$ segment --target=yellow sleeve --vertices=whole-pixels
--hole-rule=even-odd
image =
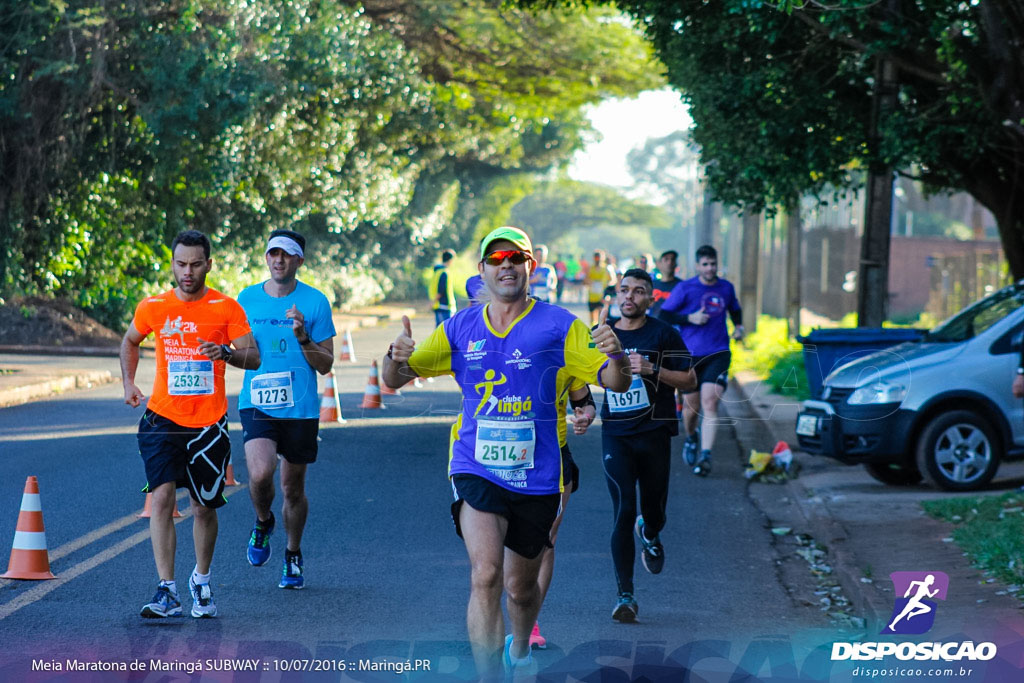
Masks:
[[[571,325],[566,338],[564,351],[565,365],[568,374],[584,382],[591,384],[599,384],[598,374],[608,360],[606,356],[596,349],[590,332],[583,322],[577,319]]]
[[[409,365],[416,374],[421,377],[433,377],[452,373],[451,364],[451,346],[444,329],[445,325],[438,325],[427,339],[416,347],[409,360]]]

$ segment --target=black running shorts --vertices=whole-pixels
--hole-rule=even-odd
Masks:
[[[210,426],[198,428],[181,426],[169,419],[147,409],[140,420],[138,434],[139,451],[144,463],[147,480],[147,487],[150,491],[167,482],[175,482],[177,488],[186,487],[195,501],[204,507],[217,508],[225,504],[226,500],[223,495],[226,468],[230,460],[230,445],[226,415]]]
[[[508,527],[504,541],[504,546],[528,559],[535,559],[547,546],[551,528],[560,506],[561,494],[530,495],[508,490],[483,478],[469,474],[456,474],[451,477],[455,500],[450,508],[457,535],[463,537],[459,519],[460,507],[464,502],[477,511],[497,514],[508,520]]]
[[[269,439],[276,444],[277,451],[284,459],[293,464],[309,464],[316,461],[318,450],[318,439],[319,422],[317,418],[305,419],[273,417],[255,408],[247,408],[239,411],[243,432],[243,442],[260,438]]]
[[[728,372],[731,361],[731,351],[722,351],[707,356],[693,357],[692,366],[697,376],[697,387],[692,392],[699,391],[699,387],[706,383],[717,383],[725,389],[728,385]]]

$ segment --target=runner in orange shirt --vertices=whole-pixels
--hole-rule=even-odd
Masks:
[[[141,616],[151,618],[182,616],[182,609],[174,578],[176,535],[172,518],[178,486],[190,489],[196,566],[189,579],[193,617],[214,617],[217,613],[210,587],[210,568],[218,527],[216,509],[224,504],[224,477],[230,454],[226,414],[227,402],[224,381],[225,364],[245,369],[258,369],[261,360],[243,309],[235,300],[206,286],[205,281],[212,264],[208,237],[191,229],[176,236],[172,243],[172,269],[177,288],[141,301],[121,344],[120,359],[126,404],[137,408],[146,397],[135,383],[140,343],[152,332],[156,333],[156,378],[153,391],[139,425],[138,441],[152,498],[150,528],[155,561],[160,580],[153,600],[142,607]]]

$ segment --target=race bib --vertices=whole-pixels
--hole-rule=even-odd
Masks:
[[[603,294],[605,289],[605,285],[603,281],[599,280],[590,280],[590,292],[596,294]]]
[[[630,387],[624,392],[618,392],[606,391],[606,398],[610,413],[618,413],[633,412],[637,410],[650,407],[648,395],[642,379],[639,375],[633,375]]]
[[[534,453],[536,439],[534,421],[509,421],[477,420],[476,442],[474,456],[476,461],[488,469],[509,470],[533,469],[534,465]]]
[[[172,396],[203,395],[209,395],[214,393],[214,373],[212,360],[204,360],[202,361],[172,361],[168,362],[167,386],[168,394]]]
[[[292,377],[290,372],[278,372],[258,375],[252,378],[250,385],[250,398],[254,407],[262,409],[273,409],[290,407],[294,406],[294,400],[292,384]]]

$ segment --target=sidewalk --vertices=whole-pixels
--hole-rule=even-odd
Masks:
[[[751,482],[751,493],[755,500],[767,497],[772,526],[790,526],[794,532],[808,532],[826,551],[835,576],[853,607],[853,613],[866,619],[868,632],[879,633],[893,609],[894,596],[889,574],[895,571],[942,571],[949,575],[950,589],[942,608],[944,628],[972,629],[997,623],[1023,633],[1024,615],[1021,602],[1005,591],[1005,586],[988,582],[951,540],[952,526],[925,515],[920,501],[951,496],[923,484],[906,487],[887,486],[873,480],[861,466],[846,466],[827,458],[798,451],[795,425],[799,404],[792,399],[770,393],[769,388],[750,373],[739,373],[732,384],[742,396],[732,396],[732,402],[745,403],[757,424],[737,428],[744,454],[751,450],[770,451],[778,440],[787,441],[802,469],[798,477],[780,485]],[[999,478],[1009,473],[1005,462]]]
[[[4,347],[0,347],[0,408],[43,399],[70,391],[118,381],[120,374],[117,348]],[[332,315],[339,335],[363,327],[372,327],[383,321],[399,320],[404,315],[414,318],[417,314],[417,307],[404,305],[382,305],[356,309]],[[152,353],[150,341],[148,353]],[[148,352],[144,345],[143,352]]]

